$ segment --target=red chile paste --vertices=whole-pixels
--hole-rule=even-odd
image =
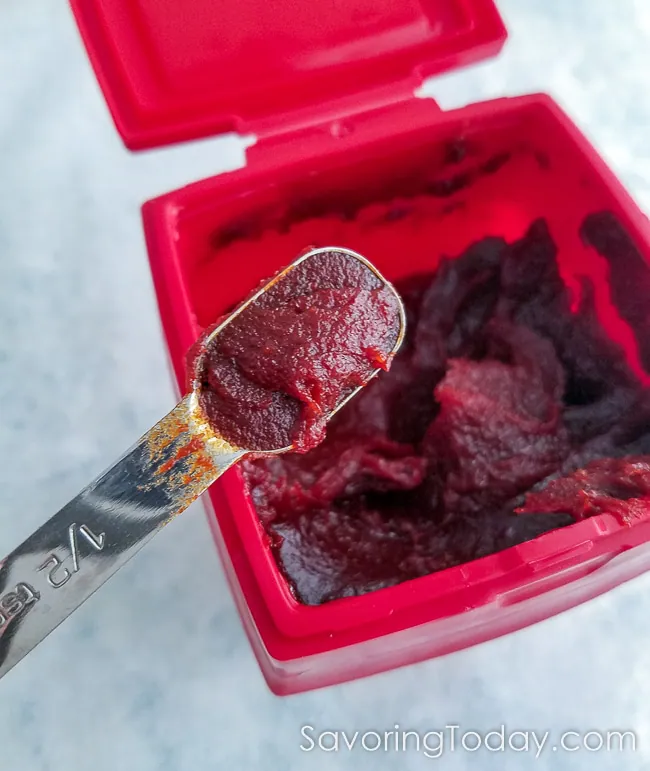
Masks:
[[[623,351],[607,337],[595,314],[593,285],[584,280],[579,306],[576,310],[558,269],[555,246],[544,221],[536,221],[522,240],[512,244],[492,237],[475,244],[456,259],[443,260],[435,274],[400,287],[408,313],[407,338],[389,373],[379,377],[332,419],[326,440],[305,455],[285,455],[245,461],[242,468],[257,510],[269,534],[276,559],[298,598],[306,604],[319,604],[335,598],[361,594],[485,556],[606,509],[627,519],[645,505],[650,485],[650,435],[650,397],[628,365]],[[303,385],[283,388],[308,409],[315,390]],[[275,347],[282,325],[264,323],[259,347],[270,338]],[[233,335],[224,354],[242,356],[243,336]],[[373,334],[353,349],[377,347]],[[299,335],[298,351],[307,352],[306,337]],[[270,382],[287,382],[285,369]],[[345,349],[345,342],[334,334],[334,344]],[[318,404],[329,404],[332,398],[317,396]],[[262,321],[254,321],[254,331],[262,328]],[[310,380],[309,364],[302,379]]]
[[[400,330],[399,302],[393,290],[387,286],[363,263],[348,254],[332,251],[310,257],[300,263],[231,321],[217,336],[206,353],[201,374],[201,404],[209,420],[225,439],[242,448],[261,451],[285,448],[291,444],[296,451],[305,452],[323,440],[328,414],[354,389],[365,384],[376,369],[388,369]]]

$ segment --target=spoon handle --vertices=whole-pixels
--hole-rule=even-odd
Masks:
[[[176,407],[139,440],[135,446],[38,529],[0,563],[0,678],[103,584],[163,527],[186,508],[217,478],[244,455],[245,451],[234,448],[205,430],[205,425],[196,418],[196,395],[192,393],[180,401]]]

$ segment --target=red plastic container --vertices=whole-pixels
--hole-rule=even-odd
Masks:
[[[439,254],[460,254],[470,243],[489,234],[518,239],[536,217],[546,217],[559,250],[562,274],[570,284],[578,273],[591,275],[597,288],[597,307],[609,333],[623,344],[641,375],[632,335],[610,305],[605,262],[581,243],[577,231],[586,213],[606,208],[616,212],[646,257],[650,254],[648,222],[586,140],[549,97],[538,95],[492,101],[445,113],[431,100],[415,98],[414,90],[424,77],[498,53],[507,33],[491,0],[353,0],[343,3],[268,3],[252,0],[229,3],[211,0],[71,0],[75,15],[119,132],[130,149],[144,148],[232,130],[257,136],[242,170],[206,179],[146,203],[143,212],[148,247],[165,335],[179,388],[184,388],[184,355],[202,329],[307,245],[337,244],[360,251],[392,281],[433,269]],[[578,604],[650,568],[650,518],[625,527],[609,514],[595,517],[486,558],[370,594],[311,607],[296,602],[277,567],[237,468],[211,487],[209,519],[243,622],[267,682],[275,693],[284,694],[332,684],[457,650],[520,628]],[[398,251],[374,212],[393,199],[418,196],[430,191],[416,235]],[[458,179],[478,168],[488,169],[470,185],[456,190]],[[462,148],[450,166],[449,147]],[[260,232],[276,232],[262,242]]]

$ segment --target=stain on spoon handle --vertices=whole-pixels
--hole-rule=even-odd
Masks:
[[[206,432],[203,424],[196,416],[196,396],[191,392],[127,453],[30,536],[0,563],[0,678],[6,673],[115,573],[163,527],[184,510],[225,471],[247,453],[232,447],[219,438]]]

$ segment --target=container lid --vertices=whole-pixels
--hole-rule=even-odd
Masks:
[[[70,0],[79,28],[119,133],[130,149],[143,149],[229,131],[259,134],[279,133],[299,124],[315,124],[355,110],[368,109],[405,98],[425,77],[495,55],[506,39],[506,30],[492,0],[220,0]]]

